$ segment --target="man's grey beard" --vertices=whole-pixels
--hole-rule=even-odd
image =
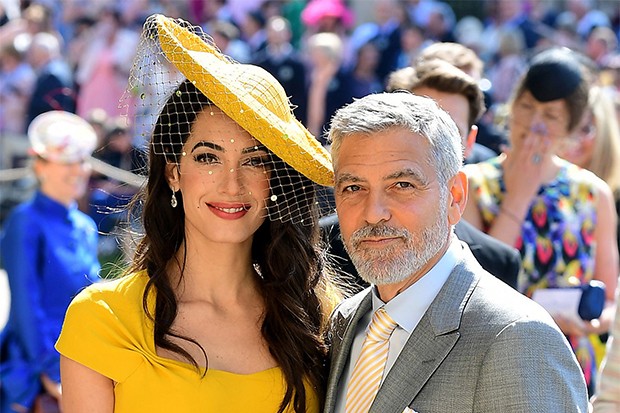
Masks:
[[[343,243],[360,277],[367,282],[377,285],[400,283],[421,270],[431,258],[435,256],[445,245],[451,231],[450,226],[443,220],[447,220],[445,202],[441,202],[440,210],[438,216],[433,225],[424,229],[420,235],[414,234],[405,229],[399,229],[383,224],[366,226],[356,231],[352,234],[348,244]],[[387,247],[379,249],[359,249],[360,241],[370,237],[403,237],[404,243],[393,243]]]

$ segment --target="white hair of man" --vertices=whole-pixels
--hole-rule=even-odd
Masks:
[[[334,166],[338,164],[338,152],[343,138],[353,134],[369,135],[390,129],[400,127],[424,137],[431,144],[431,162],[437,171],[439,180],[442,185],[442,190],[446,190],[446,183],[462,168],[462,146],[460,134],[452,118],[431,99],[425,97],[417,96],[405,91],[369,95],[355,101],[337,111],[331,121],[329,133],[329,139],[332,143],[331,150]]]

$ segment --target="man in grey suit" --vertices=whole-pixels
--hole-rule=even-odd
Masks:
[[[468,247],[453,235],[452,227],[459,221],[467,199],[467,179],[461,170],[462,160],[459,132],[451,118],[430,99],[403,92],[369,95],[339,110],[333,117],[329,134],[335,173],[335,200],[345,246],[360,276],[373,286],[342,302],[333,314],[330,327],[331,362],[325,412],[451,412],[588,412],[586,381],[564,336],[544,309],[484,271],[473,257]],[[386,340],[387,356],[369,362],[367,354],[380,335]],[[370,376],[366,382],[359,380],[361,365],[378,365],[377,387],[372,388]],[[378,324],[392,325],[393,331],[376,333]],[[386,353],[376,350],[373,357]]]

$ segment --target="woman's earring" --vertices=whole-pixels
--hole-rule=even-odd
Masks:
[[[171,201],[170,199],[170,204],[172,208],[176,208],[178,204],[174,189],[171,188],[172,192]]]

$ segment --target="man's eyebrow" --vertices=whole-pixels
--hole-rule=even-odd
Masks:
[[[339,175],[338,176],[335,185],[339,185],[343,183],[344,182],[353,182],[353,183],[362,181],[363,180],[353,174],[347,173],[343,173]]]
[[[400,170],[386,176],[385,179],[388,180],[395,180],[405,178],[410,178],[423,185],[428,185],[429,181],[426,176],[416,169],[412,168],[407,168]]]

